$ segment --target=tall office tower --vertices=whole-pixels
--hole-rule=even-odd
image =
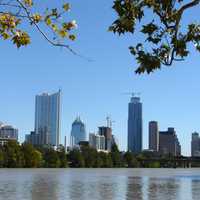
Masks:
[[[61,89],[57,92],[52,94],[45,93],[36,96],[35,109],[35,133],[39,138],[39,143],[40,145],[44,144],[48,144],[54,146],[58,146],[60,141],[60,125],[61,95]]]
[[[149,124],[149,148],[150,150],[159,151],[159,133],[158,126],[158,122],[154,121],[150,121]]]
[[[170,155],[168,154],[175,156],[180,156],[181,154],[181,146],[179,142],[178,138],[174,129],[175,128],[168,128],[168,130],[166,131],[160,131],[159,134],[159,152],[164,155]]]
[[[131,100],[130,104],[129,102],[128,113],[128,151],[130,151],[134,153],[138,153],[142,151],[142,104],[139,97],[132,97]]]
[[[80,144],[78,143],[81,142],[86,141],[86,131],[85,124],[81,121],[80,117],[77,117],[73,123],[72,122],[71,137],[71,147],[73,147]]]
[[[105,138],[105,150],[110,151],[111,151],[112,146],[114,143],[112,132],[112,129],[109,127],[101,126],[103,127],[99,127],[99,135],[104,136]]]
[[[196,157],[200,157],[200,140],[199,133],[195,132],[193,133],[192,134],[191,149],[191,156]]]

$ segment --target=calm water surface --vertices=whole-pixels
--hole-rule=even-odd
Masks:
[[[0,169],[0,200],[191,200],[200,200],[200,169],[122,169],[33,169]]]

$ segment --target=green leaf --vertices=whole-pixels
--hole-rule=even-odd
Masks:
[[[52,22],[50,18],[51,17],[47,17],[46,16],[45,21],[48,26],[52,24]]]
[[[65,11],[69,11],[70,9],[70,4],[69,3],[65,3],[63,6],[63,8]]]
[[[60,30],[59,31],[59,35],[63,38],[67,36],[67,31],[66,31],[62,29]]]
[[[4,41],[5,40],[10,38],[10,35],[8,33],[4,32],[0,35],[3,37]]]
[[[76,38],[76,36],[75,35],[69,35],[69,40],[70,38],[73,42]]]

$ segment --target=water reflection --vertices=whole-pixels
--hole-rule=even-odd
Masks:
[[[166,200],[179,199],[178,197],[180,186],[179,181],[175,179],[171,178],[149,178],[148,181],[148,200],[162,199]]]
[[[48,200],[52,199],[54,200],[58,200],[58,186],[59,184],[56,177],[55,177],[51,174],[43,175],[39,174],[35,174],[37,175],[33,176],[31,188],[30,188],[29,192],[31,192],[31,199],[34,200]]]
[[[139,200],[143,200],[143,188],[142,177],[128,177],[127,181],[127,185],[126,200],[131,200],[135,199]]]
[[[9,181],[5,183],[0,185],[0,199],[4,200],[2,199],[4,199],[8,200],[11,194],[16,194],[16,192],[17,186],[15,182],[14,182]]]
[[[22,170],[0,171],[0,200],[11,200],[15,199],[24,200],[124,200],[173,200],[191,200],[189,199],[200,200],[200,177],[196,178],[200,171],[189,170],[191,171],[177,170],[172,171],[166,170],[158,170],[154,176],[155,171],[140,169],[142,170],[125,170],[127,169],[103,170],[98,169],[94,170],[87,169],[75,170],[68,169],[66,170],[50,170],[46,169],[44,170]]]
[[[165,200],[180,199],[178,198],[180,187],[180,183],[179,181],[172,178],[161,178],[143,177],[128,177],[127,180],[127,185],[126,200],[131,200],[135,199],[140,200],[147,200],[145,199],[152,200],[159,200],[161,199]]]
[[[116,199],[116,193],[118,193],[120,188],[118,188],[118,184],[115,182],[115,178],[112,179],[112,182],[109,177],[104,177],[92,179],[89,176],[88,178],[80,180],[69,180],[69,186],[67,190],[68,190],[69,194],[69,199],[72,200],[85,200],[92,199],[99,200],[112,200]]]
[[[200,198],[200,180],[192,180],[191,187],[192,199],[195,200],[199,200]]]
[[[117,187],[116,189],[117,184],[115,184],[115,181],[111,182],[110,181],[106,183],[105,178],[103,182],[102,180],[98,182],[98,188],[96,188],[98,192],[98,196],[99,198],[97,199],[102,200],[108,199],[110,200],[114,200],[115,198],[115,193],[118,192]]]
[[[81,196],[81,199],[83,200],[87,199],[87,192],[88,192],[85,187],[84,181],[83,180],[81,181],[74,181],[72,180],[71,184],[70,184],[68,189],[69,195],[69,199],[72,200],[79,200]]]

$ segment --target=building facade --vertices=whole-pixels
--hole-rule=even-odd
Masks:
[[[94,148],[98,151],[106,151],[105,144],[105,139],[104,135],[94,134],[95,133],[90,133],[89,136],[89,145],[93,148]]]
[[[71,147],[78,146],[80,142],[86,141],[86,131],[85,124],[81,121],[80,117],[77,117],[73,123],[72,122],[71,137]]]
[[[149,150],[158,151],[159,151],[159,135],[158,122],[154,121],[150,121],[149,124]]]
[[[142,104],[139,97],[132,97],[130,102],[128,106],[128,151],[130,151],[134,153],[138,153],[142,151],[142,135],[143,131],[142,124]]]
[[[59,90],[59,91],[53,94],[44,93],[36,96],[35,107],[35,133],[39,139],[38,143],[41,144],[48,144],[54,146],[58,146],[60,142],[60,122],[61,102],[61,90]]]
[[[102,126],[103,127],[99,127],[99,134],[100,136],[104,136],[105,140],[105,150],[110,151],[111,151],[112,146],[114,143],[115,142],[112,134],[112,129],[110,127]]]
[[[25,136],[25,142],[31,144],[35,146],[51,145],[50,142],[50,136],[48,132],[41,132],[37,134],[36,134],[33,130],[30,134]],[[53,146],[55,146],[54,144]]]
[[[10,125],[5,125],[7,124],[0,123],[0,145],[3,145],[9,141],[12,140],[18,141],[18,129],[17,129]]]
[[[177,136],[174,128],[168,128],[168,130],[166,131],[160,131],[159,134],[159,151],[162,155],[166,155],[179,156],[181,155],[181,147]]]
[[[35,146],[35,145],[39,145],[39,141],[38,134],[36,135],[34,131],[31,131],[31,133],[26,135],[25,136],[25,142],[31,144]]]
[[[200,157],[200,140],[199,133],[195,132],[193,133],[192,133],[191,148],[191,156],[194,157]]]

